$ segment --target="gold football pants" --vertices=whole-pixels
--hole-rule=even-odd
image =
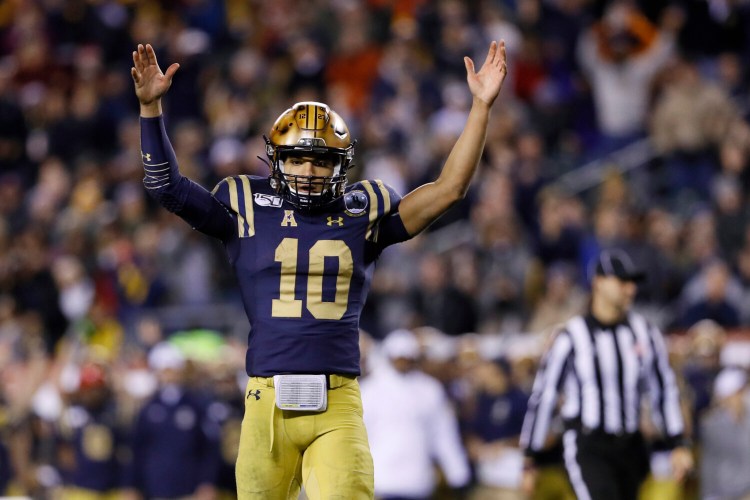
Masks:
[[[307,412],[283,410],[276,407],[273,378],[251,377],[248,382],[236,470],[238,496],[240,500],[259,499],[280,500],[297,499],[302,485],[309,499],[314,500],[340,499],[345,500],[372,499],[374,495],[373,464],[365,429],[359,385],[356,378],[331,375],[327,410],[323,412]]]

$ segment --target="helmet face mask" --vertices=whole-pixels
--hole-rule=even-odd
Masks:
[[[346,172],[352,161],[355,141],[352,141],[347,127],[342,118],[323,103],[311,102],[300,102],[288,109],[276,120],[266,141],[266,152],[270,161],[272,186],[288,201],[299,209],[315,209],[326,205],[343,195],[346,185]],[[291,173],[285,164],[290,159],[299,158],[324,166],[332,166],[331,175],[320,176]]]
[[[335,198],[337,193],[344,190],[346,183],[346,176],[341,174],[341,167],[343,160],[340,155],[327,153],[303,152],[296,150],[290,151],[283,147],[279,147],[278,172],[286,189],[287,198],[294,204],[300,208],[311,208],[329,203]],[[315,168],[331,175],[317,175],[293,173],[298,165],[302,165],[308,162]]]

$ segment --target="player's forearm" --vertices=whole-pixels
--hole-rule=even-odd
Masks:
[[[194,191],[191,181],[181,175],[175,154],[166,132],[163,116],[159,115],[155,117],[140,117],[141,132],[141,151],[144,170],[144,185],[149,195],[160,203],[164,208],[181,216],[186,209],[192,212],[199,212],[190,218],[193,219],[211,205],[210,200],[201,203],[201,198],[210,198],[209,192],[201,197],[199,193],[195,195],[190,194]],[[192,205],[199,206],[194,210],[190,210]],[[195,220],[190,220],[191,225],[196,224]]]
[[[206,189],[180,174],[175,153],[167,135],[162,115],[154,117],[141,116],[141,150],[144,169],[144,185],[148,193],[165,208],[181,217],[195,229],[220,239],[225,239],[230,234],[233,222],[226,210]]]
[[[152,105],[142,106],[140,122],[141,138],[141,151],[144,170],[144,185],[149,192],[156,197],[161,193],[177,186],[181,176],[174,151],[167,135],[162,114],[154,116],[143,116],[144,106],[152,110]]]
[[[463,131],[453,148],[437,180],[419,187],[404,197],[399,208],[401,219],[408,233],[413,236],[422,231],[456,203],[465,197],[480,160],[486,137],[490,106],[475,97],[472,108]]]
[[[490,110],[490,105],[475,97],[463,131],[450,153],[436,184],[440,184],[445,191],[446,197],[453,198],[457,201],[465,196],[478,165],[484,148],[487,132]],[[456,196],[450,196],[452,192]]]

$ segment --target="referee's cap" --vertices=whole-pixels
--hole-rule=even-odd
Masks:
[[[624,250],[618,249],[609,249],[601,252],[598,257],[595,268],[595,274],[601,276],[614,276],[621,280],[637,282],[643,281],[645,277],[645,273],[636,267],[632,260]]]

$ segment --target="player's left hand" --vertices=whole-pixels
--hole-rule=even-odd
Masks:
[[[503,82],[507,74],[505,41],[501,40],[500,42],[492,41],[491,43],[484,63],[478,72],[475,72],[475,66],[473,60],[469,57],[465,57],[464,60],[467,72],[467,81],[471,92],[473,96],[490,106],[492,106],[502,87]]]
[[[674,479],[679,482],[683,480],[692,472],[694,465],[693,455],[690,449],[687,447],[682,446],[674,449],[671,453],[671,465]]]
[[[133,51],[133,66],[131,69],[131,75],[134,82],[135,90],[136,95],[142,105],[149,105],[160,99],[167,91],[171,85],[173,76],[180,67],[178,63],[171,64],[167,69],[166,73],[162,72],[158,64],[155,52],[153,48],[150,44],[139,44],[136,51]]]

